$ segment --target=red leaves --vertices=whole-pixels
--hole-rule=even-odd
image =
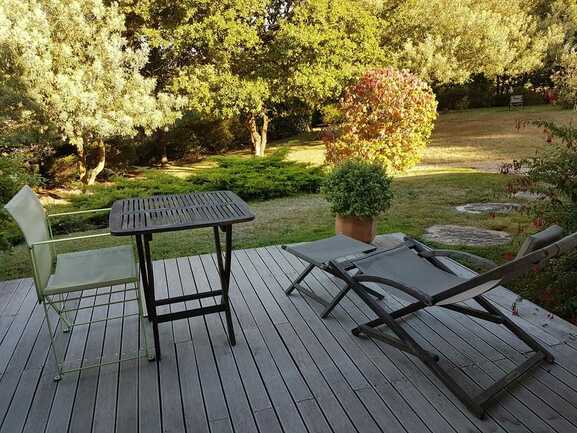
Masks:
[[[340,133],[327,142],[327,163],[336,164],[350,157],[384,161],[388,167],[394,170],[403,170],[415,164],[419,159],[421,151],[426,145],[430,136],[436,116],[436,101],[433,93],[426,83],[408,71],[391,68],[369,70],[353,85],[346,90],[339,107],[343,115]]]

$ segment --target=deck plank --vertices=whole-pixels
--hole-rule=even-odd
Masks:
[[[485,421],[476,419],[417,359],[381,343],[352,336],[350,329],[373,315],[355,294],[346,297],[327,320],[318,318],[323,307],[299,294],[286,296],[283,290],[303,268],[303,262],[276,246],[234,251],[230,294],[237,345],[229,346],[224,315],[215,315],[160,324],[163,358],[158,364],[142,358],[66,375],[58,384],[52,380],[55,372],[42,305],[38,305],[31,278],[0,283],[0,433],[72,432],[113,433],[147,432],[252,433],[349,433],[435,433],[456,432],[510,433],[577,432],[577,327],[525,301],[520,316],[512,318],[550,348],[557,363],[541,366],[504,394]],[[443,309],[431,309],[404,320],[408,330],[422,344],[441,353],[443,362],[462,385],[476,390],[503,374],[528,355],[529,350],[501,327]],[[82,305],[110,299],[130,302],[82,310],[78,319],[107,317],[112,320],[89,326],[81,326],[58,338],[58,346],[75,366],[95,359],[112,360],[135,352],[142,344],[143,335],[137,316],[120,317],[138,311],[132,293],[110,294],[110,287],[99,289],[100,298],[82,298]],[[154,261],[156,289],[159,297],[196,293],[210,288],[218,290],[219,282],[214,254]],[[317,269],[303,283],[323,297],[334,296],[340,283]],[[506,313],[516,295],[501,287],[489,296]],[[220,302],[218,297],[186,302],[187,308]],[[389,295],[383,300],[387,308],[399,308],[405,302]],[[158,309],[178,311],[183,304]]]

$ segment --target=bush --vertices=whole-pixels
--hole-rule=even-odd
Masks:
[[[558,125],[551,122],[535,122],[537,126],[542,127],[547,137],[547,146],[545,151],[535,157],[517,163],[518,172],[525,173],[517,182],[522,184],[545,195],[546,199],[538,201],[531,207],[535,217],[545,224],[551,224],[556,223],[571,231],[577,230],[577,128],[573,126]]]
[[[566,108],[573,108],[577,107],[577,48],[563,53],[560,60],[561,69],[553,75],[553,81],[559,93],[559,103]]]
[[[530,300],[551,312],[577,324],[577,253],[572,253],[550,261],[545,268],[522,278],[516,281],[512,287],[519,295]]]
[[[403,171],[416,164],[431,135],[436,117],[436,101],[433,92],[427,84],[408,71],[386,68],[371,70],[364,74],[357,83],[347,89],[339,107],[343,115],[343,121],[340,128],[336,133],[327,136],[326,158],[328,163],[335,164],[352,157],[372,161],[382,161],[388,170]]]
[[[189,184],[196,190],[217,190],[224,189],[233,191],[246,200],[263,200],[291,195],[299,193],[311,193],[318,192],[323,178],[322,170],[317,167],[309,167],[307,164],[286,160],[288,149],[281,149],[269,156],[245,158],[237,157],[225,157],[217,158],[218,168],[206,170],[199,174],[193,176],[188,179]]]
[[[333,213],[344,216],[373,217],[388,209],[392,200],[391,179],[387,174],[382,164],[378,162],[369,162],[353,159],[344,162],[334,168],[324,181],[321,191],[331,205],[331,209]]]
[[[252,157],[246,158],[234,156],[216,157],[217,167],[205,169],[199,173],[184,179],[155,171],[145,172],[137,178],[116,177],[108,184],[97,184],[89,187],[86,194],[69,196],[75,208],[81,209],[104,208],[111,206],[115,200],[131,197],[144,197],[154,195],[186,193],[194,191],[202,191],[227,189],[233,191],[246,200],[262,200],[300,193],[318,192],[324,175],[320,167],[309,167],[307,164],[286,160],[287,149],[282,149],[267,157]]]
[[[336,104],[328,104],[323,106],[321,110],[322,123],[328,125],[332,125],[339,124],[343,120],[343,116],[339,108]]]
[[[515,173],[521,174],[514,183],[512,189],[527,188],[543,194],[545,199],[534,202],[528,210],[533,213],[535,226],[545,226],[558,223],[569,232],[577,231],[577,128],[548,122],[536,122],[537,125],[543,128],[547,138],[547,148],[537,157],[514,163]],[[572,321],[577,320],[577,252],[551,260],[547,267],[516,282],[513,287],[519,294],[544,307],[550,311]]]
[[[27,184],[31,186],[37,185],[40,180],[38,176],[31,174],[26,167],[23,159],[19,157],[10,157],[0,155],[0,250],[6,249],[16,244],[22,240],[22,235],[13,220],[3,211],[3,207],[11,198],[15,194],[19,191],[21,187]]]

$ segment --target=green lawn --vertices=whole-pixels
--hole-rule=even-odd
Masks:
[[[530,217],[523,212],[491,218],[484,215],[467,215],[456,213],[454,206],[469,202],[510,200],[505,188],[511,178],[490,172],[503,162],[532,155],[536,149],[543,148],[543,133],[532,126],[516,131],[515,122],[520,119],[547,119],[568,122],[577,117],[573,111],[563,111],[546,106],[511,112],[505,109],[485,109],[441,114],[431,144],[427,150],[422,164],[408,173],[394,180],[394,203],[389,212],[379,218],[378,231],[382,233],[400,231],[419,238],[426,227],[439,223],[454,223],[507,231],[515,237],[513,245],[500,248],[478,249],[472,251],[500,261],[505,252],[516,249],[519,241],[527,230],[531,230]],[[334,219],[322,197],[314,194],[250,203],[258,218],[253,222],[235,227],[235,247],[240,248],[312,240],[331,235],[334,231]],[[213,250],[209,231],[197,231],[156,235],[153,247],[154,258],[162,258],[192,255]],[[319,164],[323,157],[323,146],[312,133],[272,144],[271,148],[282,146],[291,146],[289,158]],[[0,280],[31,275],[27,251],[22,245],[9,252],[0,253]],[[176,165],[162,171],[180,177],[199,170],[209,169],[213,164],[210,158],[201,163],[180,167]],[[115,244],[127,240],[107,237],[105,240],[91,240],[72,246],[81,249]],[[70,209],[70,206],[58,206],[57,210]]]
[[[530,123],[536,120],[545,120],[563,123],[577,122],[577,113],[572,110],[563,110],[558,107],[549,105],[529,106],[523,109],[510,111],[505,107],[475,109],[443,113],[439,115],[430,145],[425,151],[421,163],[416,167],[409,171],[408,175],[435,170],[441,170],[446,167],[457,168],[461,167],[478,169],[484,171],[498,171],[499,166],[514,159],[523,158],[534,155],[536,151],[543,148],[545,143],[543,131]],[[289,159],[320,165],[324,162],[324,146],[317,133],[311,132],[287,139],[270,143],[268,153],[279,147],[290,147]],[[179,176],[187,176],[196,171],[212,167],[215,163],[209,158],[201,162],[184,166],[175,163],[162,171]],[[250,151],[246,150],[235,153],[250,156]],[[518,122],[522,123],[521,128],[517,128]]]
[[[379,233],[402,231],[418,238],[426,227],[439,222],[455,223],[504,230],[516,235],[528,225],[528,217],[522,213],[513,215],[490,218],[484,216],[459,214],[452,207],[469,201],[506,200],[505,186],[510,179],[498,174],[456,171],[447,173],[401,177],[394,181],[394,204],[388,212],[379,218],[378,229]],[[316,194],[310,194],[261,202],[250,203],[257,216],[255,222],[242,224],[235,227],[235,247],[240,248],[318,239],[334,233],[334,220],[324,199]],[[155,235],[153,246],[153,258],[178,257],[213,251],[211,233],[206,230],[195,230]],[[0,255],[0,280],[30,275],[30,267],[26,247],[20,246]],[[125,238],[105,238],[98,240],[89,240],[64,247],[58,251],[64,252],[79,249],[100,247],[125,242]],[[510,247],[475,251],[498,260]]]

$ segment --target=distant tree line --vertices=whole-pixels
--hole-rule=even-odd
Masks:
[[[25,147],[48,176],[56,176],[47,161],[65,155],[72,155],[79,180],[90,185],[102,173],[108,161],[145,163],[153,159],[165,163],[171,155],[219,151],[228,146],[250,144],[258,156],[264,155],[269,136],[278,137],[309,126],[313,117],[340,99],[345,88],[367,70],[391,66],[412,71],[434,88],[440,100],[458,89],[486,88],[492,99],[517,86],[541,90],[555,85],[563,102],[573,106],[577,98],[577,5],[574,0],[267,0],[189,0],[181,3],[170,0],[122,0],[116,3],[100,0],[0,0],[0,152],[9,153]]]

